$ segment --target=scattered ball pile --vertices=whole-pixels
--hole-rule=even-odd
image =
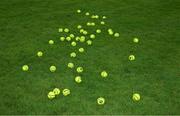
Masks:
[[[54,88],[53,91],[50,91],[47,96],[48,96],[49,99],[53,99],[58,96],[59,96],[61,91],[60,90],[59,88]],[[68,89],[63,89],[62,94],[64,95],[62,96],[66,96],[70,95],[70,90]]]
[[[58,88],[54,88],[54,90],[49,92],[47,96],[48,96],[49,99],[53,99],[54,98],[60,94],[60,89]]]
[[[79,9],[76,11],[78,15],[83,15],[89,17],[89,21],[84,24],[80,24],[76,26],[78,34],[76,33],[72,33],[70,29],[66,27],[64,28],[59,28],[58,31],[61,35],[59,39],[61,43],[62,42],[66,42],[69,43],[73,49],[75,50],[70,53],[70,56],[72,59],[78,57],[78,53],[74,51],[77,50],[82,54],[87,50],[78,44],[81,43],[83,43],[87,45],[87,46],[91,46],[93,45],[93,41],[97,38],[98,40],[98,36],[101,35],[102,32],[107,32],[107,34],[115,38],[121,37],[120,36],[120,34],[112,29],[107,27],[107,30],[105,30],[106,22],[107,17],[106,16],[92,15],[88,12],[83,12]],[[67,65],[67,67],[73,70],[75,69],[76,72],[78,76],[75,76],[74,81],[78,84],[82,83],[83,81],[83,77],[80,75],[84,72],[84,68],[81,66],[76,66],[76,64],[71,62],[70,61]],[[52,92],[51,90],[47,95],[49,99],[53,99],[60,95],[61,92],[59,88],[54,88]],[[105,98],[101,97],[97,98],[97,104],[100,105],[104,105],[105,103]],[[100,77],[105,78],[106,78],[110,75],[106,71],[102,69],[102,72],[100,72]],[[132,98],[134,101],[138,101],[140,100],[140,96],[138,93],[134,93]],[[70,95],[70,90],[66,88],[62,92],[63,96],[67,96]],[[57,69],[56,66],[53,65],[49,67],[50,72],[54,73]],[[29,66],[27,65],[23,65],[22,68],[23,71],[27,71],[29,70]],[[129,59],[130,61],[134,61],[135,59],[135,55],[131,55],[133,54],[129,55]],[[37,54],[38,57],[43,57],[43,51],[38,51]],[[51,45],[55,44],[54,40],[49,40],[48,42],[50,46]],[[134,43],[138,43],[139,41],[139,39],[135,37],[133,40]],[[89,30],[87,30],[87,27],[90,27],[95,30],[92,32]],[[104,27],[101,30],[100,26]],[[97,25],[98,27],[98,28],[96,27]]]

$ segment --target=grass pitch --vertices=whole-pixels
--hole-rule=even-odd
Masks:
[[[0,91],[0,114],[180,114],[180,81],[179,77],[180,55],[180,43],[179,39],[180,35],[179,29],[180,25],[179,18],[180,20],[179,9],[180,4],[178,0],[99,0],[10,0],[1,0],[0,3]],[[68,55],[75,49],[68,44],[60,42],[58,37],[62,36],[58,32],[58,27],[66,27],[75,30],[75,25],[81,24],[88,19],[83,16],[76,15],[76,9],[81,9],[88,12],[107,16],[106,25],[111,27],[121,34],[118,39],[114,39],[104,33],[93,41],[93,47],[82,46],[87,50],[82,54],[80,54],[73,61]],[[74,82],[75,72],[67,68],[68,62],[73,62],[80,66],[83,66],[85,70],[82,76],[84,80],[80,85]],[[47,93],[55,87],[71,89],[71,95],[66,97],[60,96],[52,101],[47,98]],[[97,106],[96,99],[102,95],[106,100],[106,104],[102,106]],[[137,102],[132,101],[132,93],[138,92],[141,96],[141,100]],[[109,74],[107,79],[103,80],[99,77],[101,70],[107,70]],[[27,64],[31,67],[28,72],[23,72],[21,68],[23,64]],[[53,74],[48,70],[51,65],[57,65],[57,71]],[[127,59],[130,54],[136,55],[136,60],[131,62]],[[43,58],[37,58],[36,53],[40,50],[44,52]],[[140,40],[138,44],[133,43],[133,37],[138,37]],[[51,38],[55,43],[52,47],[47,43]]]

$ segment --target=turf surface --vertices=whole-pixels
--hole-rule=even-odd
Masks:
[[[180,81],[179,77],[180,59],[179,61],[180,53],[180,23],[179,21],[180,17],[179,0],[71,0],[1,0],[0,3],[0,91],[0,114],[180,114]],[[108,18],[106,22],[108,27],[112,28],[116,31],[120,33],[120,38],[116,39],[110,37],[104,32],[95,39],[92,47],[88,47],[82,44],[77,46],[83,46],[86,51],[84,54],[79,54],[75,60],[69,57],[69,53],[75,50],[70,45],[59,41],[60,33],[57,32],[59,27],[66,27],[75,30],[75,25],[81,24],[89,19],[74,13],[78,8],[82,10],[101,15],[106,15]],[[83,79],[83,83],[79,85],[74,82],[75,70],[74,72],[66,67],[68,62],[74,62],[76,65],[84,67],[85,71],[82,75]],[[55,87],[71,89],[71,95],[67,97],[60,96],[52,101],[47,99],[47,93]],[[97,106],[96,99],[101,96],[107,100],[105,106]],[[134,92],[138,92],[141,96],[140,102],[133,102],[131,98]],[[98,74],[103,70],[109,71],[109,77],[106,79],[101,79]],[[30,67],[30,71],[25,73],[20,69],[23,64],[28,64]],[[57,65],[57,72],[52,74],[49,71],[49,65]],[[45,52],[43,58],[37,58],[36,53],[39,49]],[[127,61],[130,54],[136,55],[136,60],[133,62]],[[133,36],[140,38],[140,43],[135,45],[132,41]],[[55,44],[51,46],[47,44],[49,39],[55,40]]]

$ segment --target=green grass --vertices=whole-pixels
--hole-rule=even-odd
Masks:
[[[179,0],[70,0],[1,0],[0,5],[0,97],[0,114],[180,114],[180,78],[179,80],[180,56],[180,31],[179,33],[180,21],[179,8],[180,4]],[[103,30],[104,32],[93,41],[93,47],[88,47],[83,44],[79,44],[78,47],[72,48],[69,44],[60,42],[59,38],[61,34],[57,32],[59,27],[67,27],[73,30],[76,30],[76,25],[84,23],[89,20],[87,17],[81,16],[74,13],[78,8],[99,15],[106,15],[108,18],[106,22],[107,26]],[[85,71],[82,75],[83,79],[83,83],[78,85],[73,81],[76,75],[75,71],[70,70],[66,66],[68,62],[74,62],[76,65],[84,67]],[[71,89],[71,95],[67,97],[60,96],[53,100],[48,100],[47,93],[55,87]],[[73,59],[69,57],[69,53],[81,46],[87,51],[83,54],[78,54],[77,58]],[[121,34],[120,38],[115,39],[104,33],[108,26]],[[97,106],[96,99],[101,96],[107,100],[105,106]],[[134,92],[140,93],[142,99],[138,102],[133,102],[131,98]],[[109,71],[109,77],[106,79],[99,78],[99,73],[103,70]],[[21,70],[21,66],[28,63],[30,70],[26,73]],[[57,65],[57,72],[52,74],[49,70],[50,65]],[[37,58],[36,53],[39,50],[45,51],[43,58]],[[132,41],[132,37],[140,37],[140,43],[135,45]],[[132,62],[128,61],[128,56],[135,53],[136,60]],[[48,39],[53,39],[56,44],[52,46],[48,45]]]

